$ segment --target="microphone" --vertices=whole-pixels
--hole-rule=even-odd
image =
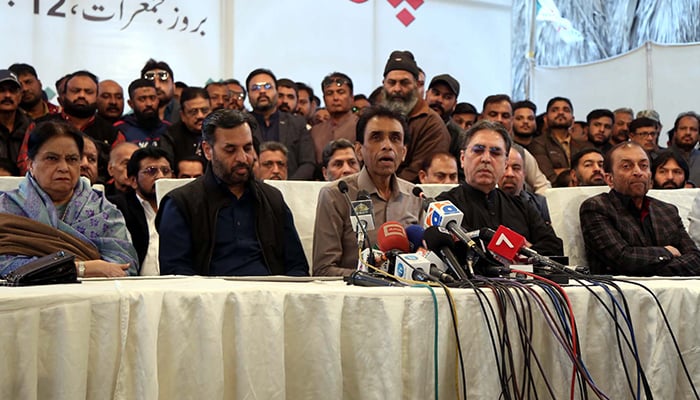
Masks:
[[[342,180],[338,180],[338,188],[345,198],[350,207],[350,220],[354,215],[356,222],[353,226],[353,230],[358,233],[357,238],[358,248],[362,248],[365,243],[370,250],[369,254],[367,256],[367,263],[375,266],[373,253],[371,249],[371,243],[368,236],[366,227],[368,224],[363,222],[363,221],[359,216],[355,207],[348,194],[349,189],[347,183]],[[371,201],[369,199],[372,228],[373,230],[374,226],[373,215],[371,207]]]
[[[357,200],[351,203],[355,213],[357,215],[358,219],[364,226],[365,230],[371,230],[375,229],[374,221],[373,208],[373,204],[369,195],[367,191],[361,189],[358,193]],[[357,232],[357,225],[353,229]]]
[[[561,272],[565,271],[566,267],[562,264],[557,262],[546,256],[541,255],[531,248],[524,246],[526,239],[518,233],[502,225],[500,225],[495,232],[489,228],[482,228],[480,232],[480,237],[485,241],[489,241],[487,248],[500,256],[512,261],[518,253],[528,258],[553,268]]]
[[[429,207],[430,203],[435,202],[435,199],[426,196],[422,188],[418,187],[419,186],[415,186],[412,190],[413,195],[422,199],[422,207],[424,211],[427,211],[428,207]]]
[[[431,267],[438,268],[428,260],[419,254],[415,253],[409,253],[407,254],[399,254],[396,258],[394,275],[401,278],[422,281],[437,281],[437,279],[430,275]]]
[[[345,282],[350,285],[363,286],[407,286],[400,282],[396,281],[392,281],[386,278],[361,271],[354,271],[352,274],[343,278]]]
[[[425,230],[424,239],[429,249],[437,252],[440,257],[459,280],[467,280],[472,278],[473,276],[470,271],[465,271],[461,266],[453,252],[454,244],[451,236],[449,233],[441,231],[439,227],[431,226]]]
[[[410,251],[415,252],[421,247],[423,247],[423,242],[422,244],[424,233],[424,229],[420,225],[412,224],[405,228],[406,233],[409,243]]]
[[[377,235],[377,244],[380,250],[386,253],[392,251],[397,251],[403,253],[408,253],[410,250],[410,245],[406,230],[404,228],[401,224],[395,221],[387,221],[378,228]]]

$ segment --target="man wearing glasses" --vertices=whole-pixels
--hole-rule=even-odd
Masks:
[[[158,111],[159,118],[173,124],[179,121],[180,115],[180,106],[175,97],[175,88],[173,71],[168,64],[162,61],[157,61],[150,58],[141,70],[141,77],[154,82],[156,87],[159,102]]]
[[[135,248],[138,254],[140,269],[140,275],[160,275],[158,258],[159,238],[155,225],[155,219],[158,208],[156,198],[155,183],[159,178],[173,178],[172,166],[169,154],[160,148],[149,146],[135,151],[127,163],[127,174],[133,191],[109,197],[109,200],[117,206],[123,214]]]
[[[246,91],[237,79],[228,79],[223,81],[223,82],[227,87],[229,89],[230,101],[227,108],[235,110],[244,111],[245,109],[244,102],[246,98]]]
[[[658,122],[650,118],[645,117],[641,117],[633,120],[629,125],[629,136],[630,140],[638,143],[647,153],[652,162],[657,156],[659,149],[657,142],[658,134],[657,128],[658,126]]]
[[[181,109],[180,113],[181,117],[179,122],[169,127],[167,132],[162,140],[161,147],[167,151],[172,155],[174,165],[178,165],[180,161],[187,158],[196,157],[200,158],[202,162],[206,164],[206,160],[201,148],[201,131],[204,120],[212,111],[208,92],[204,89],[199,87],[189,87],[184,89],[181,94],[180,103]]]
[[[353,81],[346,75],[339,72],[333,72],[325,77],[321,84],[324,102],[331,118],[321,123],[314,126],[311,130],[311,135],[314,142],[316,158],[317,163],[321,164],[322,160],[323,150],[327,144],[334,140],[343,138],[354,142],[355,136],[355,128],[357,123],[358,117],[352,110],[354,97],[353,92]]]
[[[512,142],[508,132],[500,123],[482,120],[471,127],[466,133],[464,146],[460,156],[465,176],[465,183],[439,195],[437,200],[449,200],[465,214],[461,225],[469,231],[486,227],[496,230],[500,224],[517,232],[526,238],[534,250],[543,255],[563,255],[562,242],[533,206],[523,202],[520,198],[509,196],[496,186],[504,174]]]
[[[304,118],[278,109],[278,96],[275,75],[268,69],[256,69],[249,74],[246,80],[246,85],[248,89],[249,101],[253,109],[252,113],[257,123],[253,133],[260,143],[268,141],[276,141],[285,145],[288,150],[288,174],[290,180],[311,180],[314,174],[315,166],[315,157],[313,143],[310,135],[306,128],[306,122]]]

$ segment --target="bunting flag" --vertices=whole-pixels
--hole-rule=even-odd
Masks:
[[[561,14],[553,0],[536,0],[536,21],[547,21],[552,23],[561,39],[568,43],[582,42],[584,39],[583,34],[579,31],[573,28],[571,21],[561,16]]]

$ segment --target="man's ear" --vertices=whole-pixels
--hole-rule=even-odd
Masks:
[[[211,161],[212,157],[211,152],[212,154],[212,149],[210,144],[206,141],[202,141],[202,149],[206,159],[210,161]]]

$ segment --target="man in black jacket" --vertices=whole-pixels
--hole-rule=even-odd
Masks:
[[[206,275],[220,276],[231,275],[285,275],[308,276],[309,267],[290,210],[278,190],[254,178],[252,167],[256,155],[251,128],[255,121],[249,114],[235,110],[223,109],[212,112],[204,121],[202,147],[209,163],[204,175],[186,185],[172,191],[163,198],[156,223],[160,234],[160,262],[161,274]]]

